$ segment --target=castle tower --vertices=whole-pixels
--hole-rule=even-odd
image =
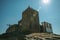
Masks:
[[[42,22],[43,32],[48,33],[53,33],[51,24],[47,22]]]
[[[23,12],[22,17],[22,31],[23,29],[28,30],[32,32],[40,32],[39,22],[39,18],[38,13],[37,11],[29,7]]]

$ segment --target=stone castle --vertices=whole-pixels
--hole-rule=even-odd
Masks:
[[[32,8],[28,7],[25,11],[23,11],[22,15],[22,19],[17,23],[19,24],[11,25],[10,26],[7,30],[6,32],[11,32],[16,31],[16,27],[16,25],[18,29],[17,30],[20,31],[26,30],[30,31],[34,33],[38,33],[45,32],[52,33],[52,27],[50,23],[46,22],[42,22],[42,25],[39,24],[39,15],[38,11],[37,11]]]

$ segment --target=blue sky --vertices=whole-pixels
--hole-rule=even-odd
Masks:
[[[45,4],[41,1],[43,0],[0,0],[0,34],[5,33],[6,30],[9,26],[6,24],[11,24],[11,25],[19,23],[17,22],[22,19],[22,12],[29,6],[36,10],[40,10],[38,11],[39,13],[39,19],[40,23],[45,21],[51,23],[52,24],[53,32],[56,34],[60,34],[60,30],[59,32],[60,28],[60,0],[50,0],[50,3]]]

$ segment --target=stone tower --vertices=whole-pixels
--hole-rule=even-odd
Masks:
[[[42,22],[43,32],[46,33],[53,33],[51,24],[47,22]]]
[[[40,32],[39,20],[38,11],[35,10],[29,7],[24,11],[23,10],[22,18],[22,22],[19,24],[23,24],[22,25],[21,29],[22,28],[21,30],[28,30],[32,32]]]

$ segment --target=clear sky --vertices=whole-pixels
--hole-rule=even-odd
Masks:
[[[6,24],[13,24],[11,25],[16,24],[17,24],[20,19],[21,21],[22,17],[22,12],[29,6],[36,10],[38,10],[39,14],[39,19],[40,23],[45,21],[51,23],[52,24],[53,32],[56,34],[60,34],[60,0],[51,0],[48,2],[42,2],[42,0],[0,0],[0,34],[4,33],[9,26]]]

